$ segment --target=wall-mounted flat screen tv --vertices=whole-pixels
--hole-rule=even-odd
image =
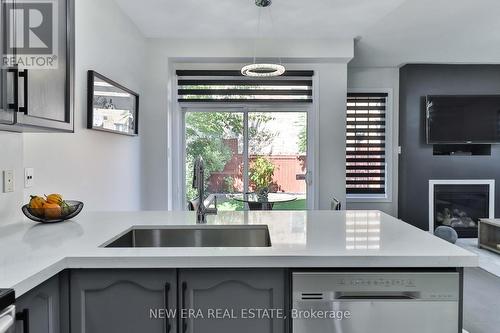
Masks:
[[[427,141],[428,144],[489,144],[500,143],[500,95],[432,95],[426,97]]]

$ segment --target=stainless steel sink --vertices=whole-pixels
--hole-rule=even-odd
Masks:
[[[267,225],[253,225],[219,226],[205,225],[203,226],[191,226],[181,227],[177,226],[154,228],[135,227],[105,243],[103,247],[119,247],[123,248],[146,247],[267,247],[271,246],[271,242]]]

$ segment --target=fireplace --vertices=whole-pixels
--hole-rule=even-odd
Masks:
[[[429,183],[429,229],[432,233],[439,226],[448,226],[453,228],[457,231],[459,238],[477,238],[478,232],[478,221],[482,218],[494,218],[494,196],[495,180],[431,180]]]

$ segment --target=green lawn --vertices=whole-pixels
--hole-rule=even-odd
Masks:
[[[300,199],[290,202],[282,203],[278,203],[274,205],[273,210],[306,210],[306,199]],[[242,202],[234,200],[229,200],[219,204],[217,208],[221,211],[244,211],[244,205]]]

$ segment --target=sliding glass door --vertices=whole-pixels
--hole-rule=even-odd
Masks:
[[[248,192],[258,192],[266,188],[272,193],[282,193],[291,195],[278,197],[275,199],[285,201],[289,198],[294,201],[276,203],[274,207],[278,209],[305,210],[307,206],[307,186],[306,182],[307,166],[307,112],[283,112],[249,112],[248,135],[248,141],[249,153],[248,158],[249,166],[248,177],[249,181]]]
[[[184,178],[186,202],[197,198],[196,191],[192,189],[193,160],[198,156],[202,156],[206,167],[205,174],[206,192],[217,196],[219,210],[245,210],[256,206],[248,203],[249,196],[258,201],[270,200],[274,203],[266,209],[283,210],[303,210],[308,208],[308,194],[311,182],[308,172],[308,112],[303,110],[264,110],[243,108],[239,109],[195,109],[185,108],[184,113],[184,145],[185,151]]]
[[[188,201],[198,197],[192,186],[194,160],[199,156],[203,157],[205,168],[205,181],[207,193],[216,194],[220,203],[224,203],[226,195],[242,191],[243,187],[243,140],[244,124],[242,112],[186,112],[185,117],[185,194]]]

